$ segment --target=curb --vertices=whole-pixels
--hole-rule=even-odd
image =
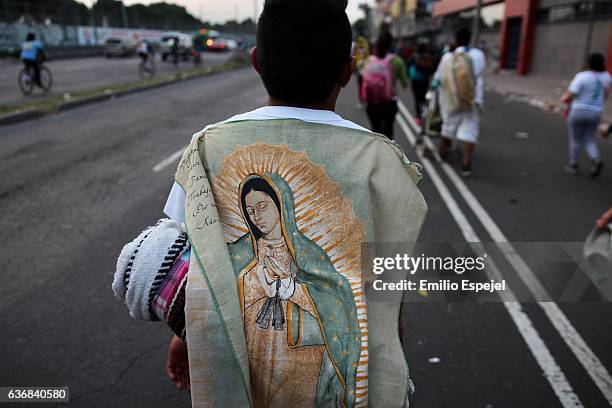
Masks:
[[[45,111],[38,109],[31,109],[8,114],[0,116],[0,126],[18,123],[37,118],[50,114],[66,111],[87,105],[120,97],[165,86],[174,84],[185,81],[209,76],[242,68],[248,64],[238,64],[224,69],[218,69],[218,67],[211,67],[211,71],[205,73],[190,75],[185,73],[181,73],[175,78],[165,81],[122,91],[112,92],[105,92],[100,94],[58,102],[54,111]]]
[[[564,110],[564,106],[562,104],[546,99],[534,97],[520,93],[511,91],[505,88],[489,84],[485,84],[485,89],[504,97],[511,101],[527,104],[553,114],[562,114]],[[612,123],[612,117],[607,117],[604,112],[602,115],[602,123]]]
[[[0,126],[8,125],[17,123],[37,118],[43,116],[47,114],[47,112],[37,109],[31,109],[29,110],[20,111],[13,113],[8,114],[0,116]]]
[[[57,108],[57,112],[60,112],[72,109],[89,104],[110,99],[115,93],[104,93],[104,94],[81,98],[77,98],[73,100],[68,100],[58,103]]]
[[[505,97],[512,101],[517,102],[524,103],[541,109],[553,113],[561,113],[563,109],[562,106],[551,101],[534,97],[516,92],[510,91],[505,88],[487,84],[485,86],[486,90],[493,92],[497,94]]]

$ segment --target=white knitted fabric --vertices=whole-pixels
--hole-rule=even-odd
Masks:
[[[149,293],[156,276],[171,248],[182,233],[181,226],[174,221],[167,219],[161,219],[156,226],[147,228],[133,241],[124,246],[119,257],[112,287],[116,296],[124,300],[133,318],[144,320],[150,320],[149,307]],[[125,276],[126,268],[132,256],[134,256],[127,291],[125,287]]]
[[[138,247],[138,244],[141,242],[152,227],[148,227],[138,235],[135,239],[124,246],[117,260],[116,271],[114,275],[114,279],[112,284],[112,288],[116,296],[125,301],[126,290],[125,283],[125,273],[130,259]]]

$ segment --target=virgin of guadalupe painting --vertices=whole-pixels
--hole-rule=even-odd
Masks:
[[[229,247],[233,259],[236,254],[246,255],[248,263],[240,272],[238,278],[239,295],[243,311],[245,332],[250,361],[251,381],[255,406],[268,407],[295,406],[296,402],[305,407],[324,406],[345,406],[346,377],[352,366],[350,359],[357,363],[359,347],[355,342],[354,331],[359,331],[356,317],[334,308],[336,300],[349,303],[354,302],[352,293],[347,284],[338,293],[322,290],[324,285],[336,287],[339,279],[344,279],[334,268],[324,251],[298,231],[295,219],[291,189],[282,178],[275,174],[253,175],[244,178],[240,188],[240,208],[250,232]]]
[[[360,375],[367,378],[367,338],[367,329],[358,313],[355,281],[346,273],[353,265],[348,260],[358,256],[358,246],[348,251],[349,241],[363,240],[363,233],[347,205],[333,199],[330,190],[314,199],[316,188],[308,188],[310,200],[289,172],[265,159],[266,153],[278,154],[278,148],[265,145],[254,145],[249,154],[259,150],[266,165],[251,165],[247,174],[222,174],[215,179],[219,210],[236,276],[248,353],[253,405],[257,407],[332,407],[361,406],[360,400],[366,401],[364,393],[360,393]],[[334,186],[319,175],[311,180],[329,190]],[[339,204],[335,210],[320,212],[324,202]],[[228,186],[236,180],[237,184],[234,194]],[[332,215],[343,210],[348,216]],[[241,168],[232,164],[224,168],[237,169]],[[329,211],[330,217],[316,216]],[[317,218],[317,222],[307,223],[311,217]],[[334,220],[346,225],[332,225]],[[302,179],[303,183],[309,184],[309,179]],[[346,231],[354,231],[351,238]]]

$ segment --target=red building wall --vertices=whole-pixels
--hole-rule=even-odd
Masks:
[[[508,24],[508,19],[519,18],[522,20],[518,61],[517,68],[517,73],[521,75],[527,74],[530,70],[534,38],[534,29],[537,0],[509,0],[505,2],[505,14],[502,22],[500,36],[501,68],[505,68],[507,64],[508,51],[507,49],[509,33]],[[436,17],[455,13],[476,7],[476,0],[442,0],[434,3],[433,15]],[[500,0],[483,0],[483,6],[500,2]]]
[[[520,40],[519,55],[517,69],[518,75],[524,75],[528,73],[530,69],[534,40],[534,29],[537,0],[513,0],[505,2],[505,11],[504,20],[502,21],[500,37],[501,68],[505,68],[507,63],[507,48],[509,31],[507,21],[512,18],[520,18],[522,22]]]
[[[476,0],[439,0],[434,3],[433,14],[434,17],[440,16],[448,14],[452,14],[464,10],[474,8],[476,5]],[[483,0],[482,4],[487,5],[501,2],[504,0]]]

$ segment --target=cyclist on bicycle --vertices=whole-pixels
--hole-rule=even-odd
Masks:
[[[144,65],[148,62],[149,57],[152,53],[151,47],[148,42],[147,40],[144,40],[140,41],[137,47],[137,52],[139,56],[142,60],[142,64]]]
[[[40,77],[40,70],[44,57],[43,45],[36,39],[36,35],[31,32],[26,35],[26,40],[22,45],[22,49],[20,57],[24,64],[27,71],[34,73],[34,80],[37,85],[42,88]]]
[[[152,45],[147,40],[143,40],[138,43],[137,49],[137,53],[141,59],[139,66],[139,71],[141,76],[146,73],[153,77],[155,70],[155,64],[154,49]]]

